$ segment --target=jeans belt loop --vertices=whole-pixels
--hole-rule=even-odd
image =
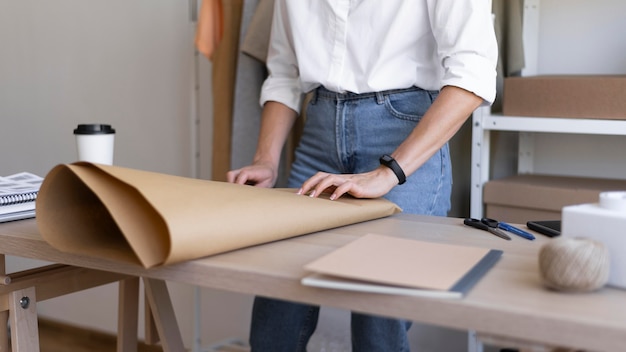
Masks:
[[[315,89],[311,92],[311,95],[310,104],[315,105],[317,103],[319,91],[320,87],[319,87]]]
[[[385,97],[383,92],[376,92],[376,98],[377,104],[381,105],[384,104]]]

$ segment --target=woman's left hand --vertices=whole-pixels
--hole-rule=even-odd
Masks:
[[[381,166],[370,172],[355,174],[332,174],[323,172],[319,172],[304,182],[297,194],[307,194],[311,197],[317,197],[323,193],[331,193],[330,199],[335,200],[345,194],[358,198],[378,198],[388,193],[394,186],[398,184],[398,180],[394,173],[387,167]]]

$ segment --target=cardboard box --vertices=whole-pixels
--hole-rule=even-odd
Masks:
[[[559,75],[552,76],[509,77],[504,79],[503,104],[503,115],[514,116],[577,118],[626,119],[626,75]]]
[[[524,174],[487,182],[484,187],[483,200],[485,204],[485,216],[507,222],[523,224],[530,220],[560,220],[563,206],[597,202],[600,192],[607,191],[626,190],[626,180],[605,179]]]

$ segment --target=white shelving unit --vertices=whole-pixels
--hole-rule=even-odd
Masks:
[[[498,114],[492,114],[489,107],[481,107],[474,112],[472,123],[472,146],[470,216],[476,218],[482,218],[484,206],[483,199],[483,186],[490,178],[490,163],[491,131],[508,131],[519,132],[518,159],[517,173],[534,173],[534,137],[536,133],[552,133],[626,136],[626,120],[583,119],[503,116]],[[523,35],[526,67],[523,72],[524,76],[537,74],[539,27],[539,0],[526,0],[524,4],[524,31]]]
[[[535,132],[554,133],[612,135],[626,136],[626,120],[575,119],[532,117],[516,117],[491,114],[489,108],[480,108],[474,113],[473,120],[472,141],[471,192],[470,215],[475,218],[483,217],[483,186],[489,180],[491,131],[512,131],[519,132],[518,159],[518,173],[533,173],[534,169],[533,159],[535,154],[534,143]]]

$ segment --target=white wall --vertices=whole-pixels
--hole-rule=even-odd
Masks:
[[[0,155],[2,159],[0,174],[27,170],[44,175],[54,164],[75,161],[73,129],[77,123],[92,122],[111,123],[117,130],[115,164],[182,175],[191,174],[191,131],[190,127],[192,76],[192,40],[187,4],[163,0],[101,1],[59,0],[52,2],[29,0],[14,1],[2,0],[0,4],[0,39],[2,53],[0,57]]]
[[[619,0],[570,0],[566,1],[558,0],[541,0],[540,14],[539,69],[539,74],[626,74],[626,42],[623,37],[626,32],[626,2]]]

